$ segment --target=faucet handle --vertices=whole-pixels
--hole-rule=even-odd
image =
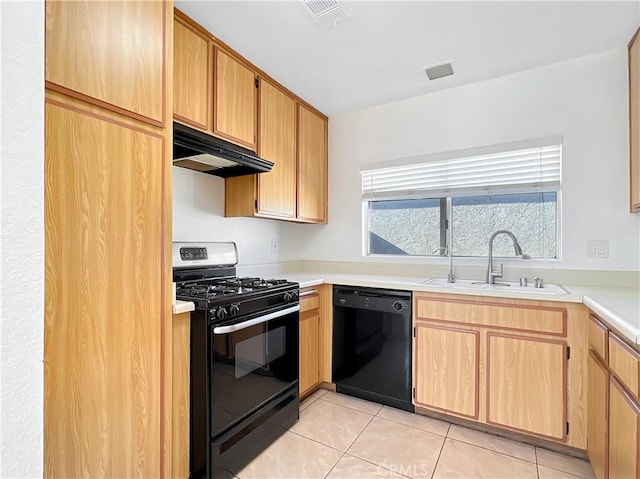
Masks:
[[[503,274],[503,269],[504,271],[503,265],[504,267],[503,263],[500,263],[500,268],[499,272],[495,271],[491,271],[491,276],[495,278],[502,278]]]
[[[540,278],[536,276],[535,278],[534,276],[535,288],[543,288],[543,282],[542,278]]]

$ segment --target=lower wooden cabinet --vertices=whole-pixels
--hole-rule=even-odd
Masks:
[[[172,404],[173,410],[171,427],[172,431],[172,478],[189,478],[189,445],[190,423],[190,321],[191,317],[190,313],[173,314],[172,329]]]
[[[567,371],[566,342],[558,340],[501,334],[487,333],[487,423],[533,434],[550,439],[561,440],[566,439],[566,415]]]
[[[300,381],[299,385],[300,393],[303,394],[311,389],[320,382],[320,345],[319,341],[320,321],[318,310],[314,310],[302,316],[300,320]]]
[[[613,479],[640,478],[640,466],[639,462],[640,452],[639,434],[640,430],[640,406],[615,378],[611,376],[609,386],[609,471],[608,477]]]
[[[638,382],[640,356],[636,350],[612,332],[592,314],[590,319],[603,330],[601,334],[590,334],[589,339],[588,378],[588,398],[587,451],[597,479],[640,479],[640,398],[638,394]]]
[[[588,314],[583,305],[527,300],[424,293],[414,293],[414,403],[417,407],[462,417],[493,426],[586,450],[586,390],[587,324]]]
[[[415,358],[414,362],[416,370],[415,399],[416,404],[477,419],[479,395],[478,387],[479,381],[479,344],[480,332],[471,330],[450,328],[418,323],[415,329]]]
[[[320,294],[318,289],[312,288],[301,290],[300,304],[299,347],[299,391],[301,396],[303,396],[319,384],[321,380],[321,327],[320,304]]]
[[[592,351],[588,359],[588,401],[587,434],[588,438],[587,447],[588,456],[597,478],[602,479],[606,478],[608,473],[608,423],[607,419],[609,408],[609,374],[607,369]]]

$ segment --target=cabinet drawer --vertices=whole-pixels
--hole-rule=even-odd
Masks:
[[[609,333],[609,365],[612,371],[636,397],[640,396],[639,386],[640,384],[640,354],[634,351],[613,333]]]
[[[307,290],[305,291],[300,291],[300,313],[320,308],[319,307],[319,296],[316,290]]]
[[[566,309],[533,305],[521,305],[494,303],[487,303],[463,300],[442,299],[426,297],[417,297],[416,302],[416,315],[418,319],[426,319],[430,321],[440,321],[467,324],[476,327],[481,327],[548,334],[559,336],[566,336]]]
[[[607,344],[608,330],[595,316],[591,315],[588,325],[588,332],[590,349],[596,352],[599,356],[606,364],[608,360],[607,349]]]

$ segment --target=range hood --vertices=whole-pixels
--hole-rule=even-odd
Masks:
[[[234,144],[181,124],[174,122],[173,126],[174,140],[173,165],[182,167],[225,178],[267,172],[274,166],[272,162],[260,158],[252,151]]]

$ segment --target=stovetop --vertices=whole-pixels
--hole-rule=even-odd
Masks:
[[[176,299],[193,302],[197,311],[204,311],[210,321],[233,320],[251,315],[266,313],[289,307],[295,307],[299,302],[298,283],[280,279],[264,279],[256,277],[237,277],[235,265],[237,264],[237,249],[235,243],[221,243],[205,242],[199,243],[173,242],[173,279],[176,284]]]
[[[194,302],[196,310],[205,311],[211,321],[216,322],[233,319],[275,310],[281,308],[297,305],[299,296],[297,283],[282,280],[254,278],[209,278],[176,284],[176,299]]]
[[[259,292],[267,292],[272,289],[284,286],[290,286],[295,284],[283,279],[264,279],[256,277],[244,277],[242,278],[214,278],[198,280],[194,282],[185,282],[177,284],[176,295],[178,296],[201,299],[210,299]]]

